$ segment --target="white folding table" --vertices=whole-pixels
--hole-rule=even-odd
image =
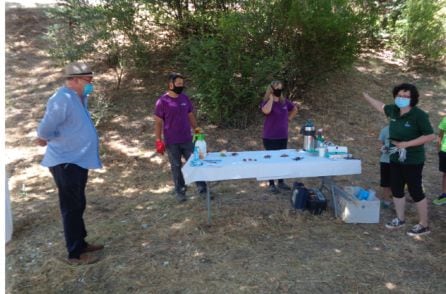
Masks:
[[[300,151],[293,149],[283,149],[285,150],[265,151],[267,150],[257,151],[230,152],[218,153],[220,152],[208,153],[205,159],[200,161],[201,165],[197,166],[193,164],[193,156],[191,156],[182,168],[186,185],[198,181],[203,181],[207,182],[228,180],[247,179],[265,180],[276,179],[316,177],[322,177],[322,185],[325,185],[333,195],[333,185],[332,176],[352,175],[361,173],[361,161],[357,159],[330,159],[325,157],[321,157],[304,151]],[[211,220],[210,188],[208,184],[207,196],[208,224]]]

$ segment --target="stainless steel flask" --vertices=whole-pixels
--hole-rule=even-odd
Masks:
[[[304,140],[303,149],[306,151],[314,151],[316,146],[315,133],[315,127],[312,122],[308,120],[304,126],[303,127],[301,133],[303,134]]]

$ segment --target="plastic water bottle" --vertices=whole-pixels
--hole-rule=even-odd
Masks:
[[[194,155],[193,159],[194,161],[198,161],[199,159],[199,153],[198,148],[196,145],[194,148],[193,157]]]
[[[191,166],[201,166],[203,164],[200,159],[199,156],[199,151],[197,146],[194,147],[193,157],[191,162]]]
[[[203,134],[196,134],[195,137],[196,137],[195,146],[198,150],[199,157],[200,159],[204,159],[206,157],[207,153],[207,145],[204,139],[205,135]]]

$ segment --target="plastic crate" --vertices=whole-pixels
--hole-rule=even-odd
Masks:
[[[340,217],[345,223],[379,223],[380,211],[380,200],[374,195],[376,194],[374,190],[368,190],[370,195],[368,200],[362,200],[357,199],[356,195],[361,187],[353,186],[347,186],[343,188],[334,185],[333,203],[335,206],[336,217]]]

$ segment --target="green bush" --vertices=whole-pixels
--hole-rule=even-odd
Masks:
[[[117,81],[117,88],[119,88],[124,72],[132,68],[143,68],[148,65],[149,49],[148,44],[151,39],[151,34],[149,29],[145,7],[136,1],[122,0],[104,0],[92,5],[89,1],[75,0],[66,0],[60,2],[58,6],[49,10],[48,15],[55,23],[49,27],[46,38],[53,45],[49,51],[50,55],[61,63],[88,58],[92,58],[96,61],[105,61],[109,67],[115,69]]]
[[[288,54],[287,75],[293,87],[305,87],[311,81],[319,78],[326,73],[338,68],[352,64],[360,50],[360,35],[367,35],[364,31],[370,18],[365,18],[360,5],[354,5],[355,1],[337,0],[285,0],[281,3],[276,15],[277,20],[282,14],[282,20],[277,31],[282,32],[279,42]]]
[[[203,34],[187,39],[183,59],[196,87],[194,96],[198,101],[203,114],[212,122],[222,126],[232,126],[243,127],[255,120],[253,113],[258,112],[258,105],[267,83],[273,79],[283,79],[288,85],[292,96],[294,96],[297,88],[305,88],[311,80],[319,78],[325,73],[346,65],[350,65],[355,59],[360,49],[359,42],[360,36],[368,34],[366,27],[373,20],[371,16],[364,17],[365,8],[359,5],[351,5],[352,1],[334,0],[283,0],[274,2],[258,1],[250,1],[237,10],[221,14],[213,30],[209,29],[210,33]]]
[[[94,28],[101,27],[103,22],[102,17],[87,1],[71,0],[66,0],[58,3],[58,6],[49,9],[47,13],[48,18],[55,24],[49,26],[45,39],[52,45],[49,49],[49,54],[61,64],[82,59],[89,53],[94,51],[96,41],[98,32]]]
[[[258,106],[262,98],[263,92],[268,82],[279,75],[284,66],[285,56],[278,50],[273,51],[270,41],[271,36],[270,29],[270,21],[265,14],[246,11],[242,13],[232,12],[224,14],[219,20],[216,29],[216,33],[189,38],[185,43],[182,55],[182,59],[186,66],[188,74],[193,81],[195,88],[194,98],[198,102],[200,111],[199,115],[206,117],[209,121],[223,127],[233,127],[244,128],[256,119],[255,113],[259,113]]]
[[[266,86],[273,79],[282,79],[288,82],[292,95],[295,88],[303,88],[310,81],[333,69],[350,63],[354,60],[359,48],[359,38],[364,32],[364,19],[372,19],[363,13],[366,1],[322,0],[286,0],[268,1],[200,0],[196,1],[180,0],[143,0],[139,1],[117,0],[98,1],[93,5],[81,0],[65,0],[61,6],[51,12],[56,24],[49,29],[48,38],[54,45],[50,54],[62,61],[81,59],[88,56],[105,59],[110,67],[115,68],[118,88],[125,70],[144,68],[148,60],[148,42],[150,35],[147,20],[148,16],[179,33],[173,43],[182,44],[182,58],[195,87],[194,95],[202,111],[201,115],[221,126],[244,127],[256,120],[252,113],[258,113],[258,106]]]
[[[176,32],[183,37],[205,33],[208,33],[214,29],[220,14],[226,12],[230,11],[246,2],[250,2],[250,0],[196,0],[192,1],[188,0],[143,0],[151,12],[154,18],[159,25],[164,26]]]
[[[405,4],[400,19],[396,21],[395,28],[395,44],[397,48],[400,47],[411,63],[416,57],[420,57],[429,62],[439,61],[446,53],[446,24],[445,20],[446,16],[446,1],[430,0],[408,0]]]

